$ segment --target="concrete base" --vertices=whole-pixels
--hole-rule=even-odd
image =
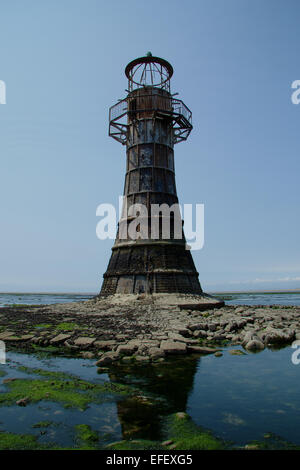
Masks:
[[[156,307],[169,307],[171,306],[178,307],[185,310],[196,310],[201,311],[223,307],[224,305],[224,301],[205,293],[197,294],[176,294],[178,293],[170,294],[166,293],[158,294],[146,294],[116,294],[104,297],[98,297],[100,301],[104,302],[113,307],[114,305],[119,306],[124,305],[129,306],[137,306],[142,303],[144,304],[153,305]]]

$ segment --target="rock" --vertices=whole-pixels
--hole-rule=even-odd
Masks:
[[[188,417],[187,413],[183,412],[177,412],[176,415],[176,417],[180,419],[184,419]]]
[[[213,354],[216,356],[214,357],[222,357],[223,355],[223,353],[221,352],[217,352]]]
[[[188,351],[193,353],[210,354],[214,353],[219,351],[219,349],[209,347],[201,346],[188,346]]]
[[[79,346],[77,346],[70,344],[67,340],[64,342],[64,346],[65,346],[69,349],[74,350],[78,350],[79,348]]]
[[[242,307],[238,307],[235,309],[235,313],[243,313],[244,312],[244,308]]]
[[[250,330],[252,331],[247,331],[243,338],[242,343],[243,346],[245,347],[250,341],[255,340],[261,341],[254,330]]]
[[[100,349],[101,350],[110,350],[117,344],[116,341],[110,340],[106,340],[100,341],[102,340],[98,340],[93,343],[93,346]]]
[[[50,340],[50,344],[58,344],[64,342],[72,336],[69,334],[59,334]]]
[[[178,334],[179,334],[186,338],[190,337],[191,336],[191,332],[188,328],[182,327],[181,327],[177,330]]]
[[[137,350],[143,343],[143,340],[141,339],[133,339],[129,341],[128,341],[127,345],[131,347],[136,347]]]
[[[138,362],[142,362],[140,363],[146,362],[144,363],[150,362],[150,358],[149,356],[145,356],[138,355],[134,357],[136,358],[134,359]]]
[[[18,379],[15,378],[7,378],[2,381],[3,385],[4,384],[12,382]]]
[[[6,341],[9,337],[14,336],[15,336],[15,333],[11,331],[7,330],[8,331],[5,331],[1,333],[0,334],[0,340]]]
[[[196,324],[191,324],[190,323],[189,328],[191,331],[200,330],[207,330],[208,328],[207,329],[207,324],[205,323],[198,323]]]
[[[169,450],[171,450],[176,449],[177,445],[178,444],[171,444],[173,445],[169,446]]]
[[[94,353],[87,351],[83,351],[80,353],[83,358],[86,359],[93,359],[95,357]]]
[[[263,334],[263,339],[265,344],[272,344],[289,343],[293,340],[295,336],[295,332],[294,330],[290,330],[284,331],[277,329],[267,329],[264,335]]]
[[[122,334],[118,334],[117,336],[116,334],[116,339],[120,341],[125,340],[127,339],[127,335]]]
[[[108,367],[98,367],[97,369],[97,373],[99,374],[106,373],[110,370],[109,369]]]
[[[151,358],[151,359],[155,360],[157,359],[165,356],[165,352],[160,348],[156,347],[150,347],[148,351]]]
[[[207,336],[207,332],[204,330],[195,330],[193,334],[194,337],[197,338],[206,338]]]
[[[24,334],[26,335],[21,335],[20,340],[25,341],[26,341],[31,339],[35,336],[31,334]]]
[[[237,334],[238,335],[234,335],[232,338],[233,343],[234,342],[238,342],[241,341],[241,336]]]
[[[131,363],[133,361],[133,357],[131,356],[124,356],[123,358],[122,356],[121,362],[126,363]]]
[[[248,450],[258,450],[260,448],[259,445],[255,444],[247,444],[246,446],[245,444],[245,449]]]
[[[109,352],[111,353],[107,353],[103,354],[101,358],[97,361],[95,365],[98,366],[104,366],[113,362],[119,359],[119,354],[115,352]]]
[[[160,347],[165,354],[185,354],[187,351],[187,347],[185,343],[180,342],[176,342],[172,340],[163,340],[161,343]]]
[[[19,406],[26,406],[30,401],[29,397],[25,397],[21,399],[20,399],[15,403]]]
[[[229,350],[229,354],[234,355],[245,355],[245,352],[242,351],[237,349],[232,349],[234,350]]]
[[[236,330],[237,328],[237,323],[233,321],[229,322],[225,328],[225,332],[229,332],[228,333]]]
[[[185,343],[189,341],[188,339],[177,333],[171,332],[169,332],[168,335],[170,339],[181,342],[185,342]]]
[[[221,341],[225,339],[226,339],[227,334],[226,336],[224,335],[215,334],[213,338],[214,341]]]
[[[167,440],[165,441],[164,441],[160,444],[163,446],[168,446],[172,444],[173,444],[174,441],[172,440]]]
[[[133,344],[127,344],[123,345],[119,345],[116,350],[119,355],[132,355],[137,349],[137,345]]]
[[[80,337],[76,339],[75,338],[74,344],[77,346],[81,346],[79,347],[85,346],[87,347],[91,345],[95,342],[96,338],[86,337]]]
[[[208,330],[211,332],[215,332],[217,328],[217,325],[214,323],[212,323],[208,325]]]
[[[254,351],[263,350],[265,347],[263,342],[256,339],[252,339],[254,340],[250,340],[245,346],[245,350],[246,349],[250,351]]]

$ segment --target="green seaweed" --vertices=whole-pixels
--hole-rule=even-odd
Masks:
[[[268,433],[264,435],[264,440],[260,441],[256,440],[251,441],[245,448],[247,449],[268,450],[300,450],[300,446],[292,443],[277,435],[273,433]]]
[[[162,446],[160,442],[156,441],[147,440],[141,439],[137,440],[124,440],[112,443],[105,447],[107,448],[105,449],[114,450],[166,450],[166,447]]]
[[[82,329],[83,327],[75,323],[71,322],[63,322],[56,325],[54,325],[55,329],[59,331],[73,331],[77,329]]]
[[[76,438],[76,439],[79,443],[81,449],[89,450],[96,449],[99,447],[99,436],[97,432],[92,430],[90,426],[85,424],[80,424],[75,426]]]
[[[178,413],[168,416],[164,424],[164,429],[165,439],[170,441],[170,446],[163,446],[161,442],[141,439],[135,440],[124,440],[109,444],[106,449],[123,450],[169,450],[173,449],[180,450],[219,450],[229,448],[229,443],[226,443],[215,437],[208,431],[203,429],[195,424],[190,417],[190,416],[185,413]]]
[[[43,369],[37,368],[33,368],[26,366],[19,366],[18,369],[20,371],[41,376],[47,377],[51,377],[61,379],[71,379],[75,377],[71,375],[64,372],[58,371],[45,370]]]
[[[41,324],[37,324],[32,327],[36,328],[47,329],[52,327],[54,325],[50,324],[43,323]]]
[[[102,384],[94,384],[83,380],[74,376],[69,376],[62,372],[45,371],[41,369],[31,369],[27,367],[20,367],[19,370],[34,373],[49,379],[17,379],[6,384],[10,391],[0,393],[0,405],[13,405],[19,400],[26,397],[29,402],[35,403],[42,400],[58,402],[65,406],[66,408],[71,407],[79,408],[84,410],[90,402],[101,403],[108,399],[108,395],[127,395],[133,392],[132,387],[112,382],[106,382]]]
[[[32,428],[46,428],[54,424],[52,421],[41,421],[32,425]]]
[[[28,434],[17,434],[5,432],[0,432],[0,450],[31,450],[46,449],[50,446],[39,443],[36,436]]]
[[[172,440],[176,446],[176,449],[181,450],[220,450],[225,448],[225,443],[213,436],[210,432],[203,429],[195,424],[190,417],[190,416],[185,413],[177,413],[171,416],[167,425],[168,429],[168,438]]]

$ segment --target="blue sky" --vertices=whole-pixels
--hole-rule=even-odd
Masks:
[[[205,203],[205,244],[203,250],[192,252],[202,285],[208,291],[300,288],[299,211],[300,106],[291,103],[291,83],[300,78],[299,4],[298,0],[173,0],[144,2],[133,0],[108,2],[100,0],[13,0],[1,3],[0,56],[0,77],[7,85],[7,105],[0,105],[0,193],[1,215],[0,246],[0,291],[65,291],[98,292],[110,255],[112,240],[101,241],[96,238],[96,207],[102,202],[117,203],[123,188],[125,168],[125,148],[108,137],[108,108],[120,98],[125,97],[126,81],[123,69],[129,61],[149,51],[170,61],[175,69],[171,87],[193,112],[193,130],[188,141],[175,146],[176,179],[180,203]]]

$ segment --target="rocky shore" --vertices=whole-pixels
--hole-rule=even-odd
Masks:
[[[30,307],[0,308],[0,340],[4,341],[7,349],[11,346],[29,350],[39,347],[64,350],[88,358],[95,358],[99,367],[106,367],[115,362],[133,362],[164,361],[167,356],[192,353],[197,354],[217,353],[225,345],[242,345],[245,350],[256,352],[265,348],[292,343],[296,339],[300,339],[300,307],[272,306],[228,306],[224,305],[217,309],[213,307],[208,295],[203,301],[201,309],[197,308],[197,297],[189,295],[176,296],[161,294],[148,296],[142,295],[115,296],[104,299],[97,298],[82,302]]]

